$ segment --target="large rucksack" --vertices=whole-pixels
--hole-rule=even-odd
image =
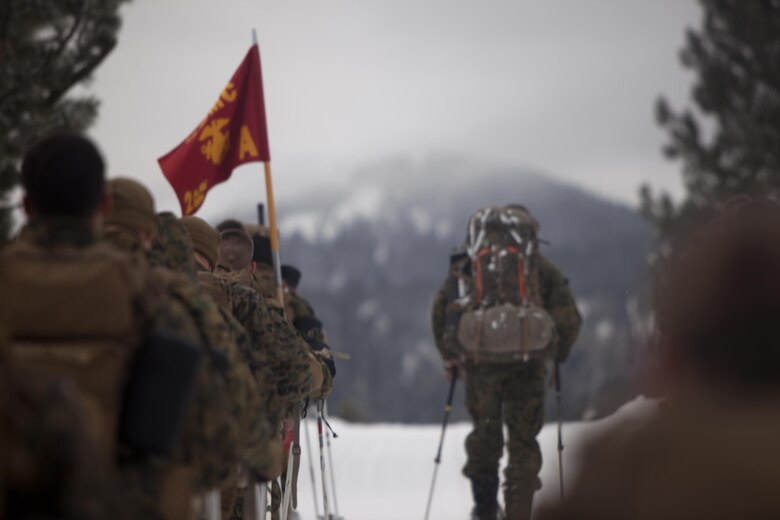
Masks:
[[[461,261],[458,303],[461,311],[458,324],[457,339],[468,356],[489,361],[527,361],[531,355],[546,355],[553,341],[554,323],[543,307],[539,276],[538,224],[524,207],[518,206],[484,208],[475,213],[469,221],[465,250],[467,262]]]
[[[81,248],[62,247],[47,249],[22,241],[0,254],[0,306],[5,308],[13,359],[22,374],[33,379],[64,378],[73,382],[78,396],[87,413],[88,428],[109,457],[114,455],[118,441],[140,453],[169,453],[173,447],[199,362],[199,352],[190,344],[175,337],[158,333],[148,334],[138,312],[142,304],[143,277],[128,257],[103,243]]]
[[[12,353],[22,372],[33,378],[65,377],[75,382],[78,393],[89,415],[90,429],[109,453],[113,453],[118,432],[123,389],[136,346],[140,340],[133,305],[138,287],[123,258],[108,246],[100,244],[81,249],[63,248],[48,250],[22,242],[7,249],[1,258],[4,274],[2,299],[5,303],[12,344]]]

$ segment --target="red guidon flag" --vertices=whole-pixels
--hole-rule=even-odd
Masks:
[[[195,130],[178,146],[158,160],[164,174],[174,189],[179,199],[183,216],[192,215],[201,207],[209,190],[214,186],[229,179],[235,167],[245,163],[259,161],[270,161],[270,155],[263,97],[259,50],[257,45],[253,45],[212,108]]]

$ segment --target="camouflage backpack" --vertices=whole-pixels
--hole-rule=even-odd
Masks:
[[[130,365],[140,336],[133,306],[140,284],[125,257],[106,244],[98,244],[84,249],[62,248],[54,252],[22,242],[6,249],[0,260],[7,275],[2,281],[3,288],[0,298],[5,304],[12,343],[11,352],[22,374],[30,378],[65,377],[75,382],[80,400],[87,412],[90,429],[109,454],[113,454],[118,433],[122,396]]]
[[[148,331],[145,316],[138,311],[145,305],[145,273],[129,257],[103,242],[81,248],[71,247],[44,248],[22,240],[2,252],[0,263],[4,276],[0,277],[0,307],[6,309],[11,344],[10,353],[19,373],[30,379],[67,379],[74,384],[76,395],[86,414],[88,429],[108,457],[113,459],[119,442],[137,453],[169,453],[175,445],[182,417],[199,361],[198,352],[194,346],[175,337]]]
[[[466,247],[470,276],[461,278],[459,300],[462,311],[458,325],[458,341],[468,356],[489,361],[505,361],[528,360],[532,354],[544,355],[552,341],[554,328],[552,319],[543,307],[539,285],[537,223],[526,209],[520,206],[490,207],[478,211],[469,219]]]

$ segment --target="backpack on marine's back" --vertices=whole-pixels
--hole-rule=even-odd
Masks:
[[[88,414],[89,428],[109,453],[113,453],[119,424],[122,395],[132,359],[140,339],[133,304],[139,286],[124,257],[107,245],[99,244],[85,248],[60,248],[54,251],[21,242],[8,248],[0,258],[4,273],[2,302],[6,306],[12,344],[11,351],[22,374],[32,378],[65,377],[75,382],[78,395]]]
[[[546,355],[553,340],[554,325],[542,302],[539,275],[538,224],[526,209],[520,206],[487,207],[475,213],[469,221],[466,248],[470,266],[470,275],[463,285],[459,300],[462,311],[458,327],[458,339],[466,354],[474,358],[489,361],[505,361],[528,360],[531,355]]]
[[[0,306],[4,309],[9,329],[11,357],[20,374],[31,379],[50,379],[71,381],[85,413],[88,430],[106,456],[114,457],[119,441],[140,453],[169,453],[175,441],[199,360],[199,352],[191,345],[175,337],[157,333],[148,335],[139,311],[142,306],[144,278],[130,258],[106,244],[99,243],[86,247],[60,247],[50,249],[22,241],[0,253]]]

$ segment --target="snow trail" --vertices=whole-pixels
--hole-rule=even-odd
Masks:
[[[346,520],[422,520],[434,467],[434,459],[441,429],[440,425],[366,424],[347,423],[334,418],[331,423],[339,437],[332,440],[333,460],[335,466],[340,514]],[[463,442],[471,429],[470,423],[455,423],[448,426],[430,520],[468,520],[472,503],[469,482],[460,473],[466,459]],[[655,401],[639,398],[620,409],[613,415],[600,421],[569,423],[564,424],[564,460],[566,485],[571,486],[578,471],[577,464],[584,445],[616,422],[650,414],[656,407]],[[322,508],[319,461],[316,443],[316,422],[307,418],[301,427],[309,427],[312,440],[312,453],[308,452],[304,443],[298,487],[298,511],[300,520],[315,520],[312,490],[308,471],[309,455],[313,455],[316,477],[317,501]],[[543,488],[536,496],[535,505],[559,499],[557,440],[556,423],[548,423],[539,436],[544,461],[541,473]],[[506,462],[506,456],[502,461],[502,468]]]

